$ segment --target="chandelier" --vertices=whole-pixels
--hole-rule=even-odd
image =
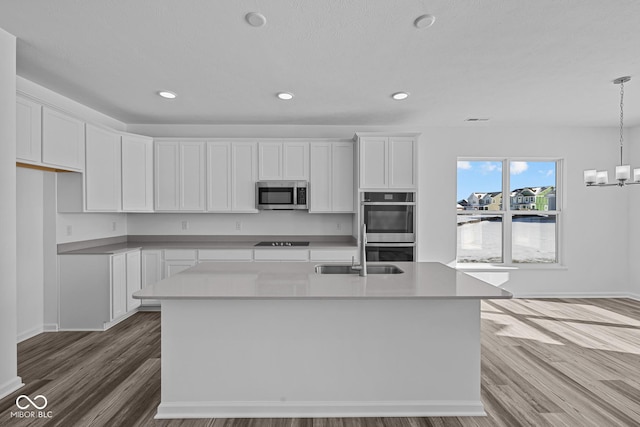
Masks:
[[[598,171],[594,169],[584,171],[584,181],[587,186],[621,186],[633,184],[640,184],[640,168],[633,169],[633,180],[630,182],[631,174],[631,169],[630,165],[623,165],[623,113],[624,83],[630,81],[632,77],[626,76],[615,79],[612,83],[620,85],[620,165],[615,167],[615,175],[617,183],[608,183],[608,170]]]

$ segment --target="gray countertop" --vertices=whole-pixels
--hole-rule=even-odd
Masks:
[[[115,254],[137,249],[149,250],[170,249],[271,249],[272,247],[266,246],[256,247],[255,244],[261,241],[310,241],[309,246],[284,247],[273,247],[273,249],[283,250],[296,249],[334,249],[357,248],[355,238],[347,239],[342,236],[332,239],[328,236],[295,236],[295,238],[288,236],[277,237],[271,236],[242,236],[241,240],[234,236],[230,236],[227,240],[222,236],[212,236],[210,241],[203,238],[195,239],[176,240],[181,236],[166,236],[164,241],[161,235],[151,239],[138,240],[129,238],[128,240],[116,243],[100,244],[105,241],[95,241],[94,245],[75,249],[73,245],[59,245],[58,254],[76,255],[91,254]]]
[[[316,262],[221,262],[217,263],[202,263],[135,293],[133,298],[146,299],[271,299],[275,298],[294,299],[322,298],[331,299],[404,298],[445,299],[503,299],[512,297],[511,293],[442,264],[431,262],[402,262],[392,263],[404,270],[403,274],[371,274],[366,277],[350,274],[315,274]]]

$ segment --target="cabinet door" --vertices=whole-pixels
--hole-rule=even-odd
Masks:
[[[309,213],[328,212],[332,211],[332,147],[330,142],[324,143],[312,143],[310,149],[311,154],[310,159],[310,173],[309,192],[310,202]]]
[[[155,142],[155,206],[156,210],[172,211],[180,211],[180,147],[178,142]]]
[[[283,168],[282,175],[282,179],[287,180],[309,180],[309,143],[305,142],[288,142],[283,143],[282,154],[282,162]]]
[[[142,287],[147,287],[163,279],[162,264],[162,250],[145,250],[141,252],[141,275]],[[146,299],[141,301],[142,305],[159,305],[159,301]]]
[[[276,142],[260,142],[258,144],[259,180],[277,180],[282,179],[283,174],[282,161],[282,150],[283,146],[282,143]]]
[[[165,278],[171,277],[195,265],[197,261],[193,260],[181,260],[177,261],[165,261]]]
[[[41,162],[41,150],[42,136],[41,132],[42,120],[42,106],[28,99],[17,97],[16,112],[16,155],[17,159],[33,162]]]
[[[415,159],[416,139],[408,137],[389,137],[389,188],[415,188],[416,184],[415,173]]]
[[[207,211],[230,211],[232,207],[231,192],[232,194],[231,181],[231,144],[226,142],[209,142],[207,145]]]
[[[87,125],[86,132],[86,146],[85,189],[86,211],[115,212],[121,210],[121,166],[120,135],[91,125]]]
[[[205,166],[204,143],[198,142],[181,143],[180,182],[180,209],[192,211],[205,211]]]
[[[388,183],[387,159],[388,153],[388,139],[385,137],[367,137],[361,139],[359,144],[360,188],[388,188]]]
[[[332,212],[346,212],[350,213],[354,212],[354,148],[353,143],[348,142],[342,143],[333,143],[331,163],[332,163],[332,181],[331,185],[332,203]]]
[[[257,144],[250,142],[232,143],[232,211],[237,212],[257,212],[255,201],[255,185],[257,174]]]
[[[82,170],[84,166],[84,123],[65,114],[47,107],[43,107],[42,132],[42,162],[48,164],[69,169]]]
[[[126,259],[125,254],[111,255],[111,320],[117,319],[119,317],[126,314],[126,281],[127,277],[126,270]]]
[[[127,297],[126,310],[128,312],[140,306],[141,300],[133,298],[131,295],[141,289],[141,255],[140,251],[134,251],[126,253],[126,293]]]
[[[122,138],[122,209],[126,212],[144,212],[153,210],[153,139],[135,135],[124,135]]]

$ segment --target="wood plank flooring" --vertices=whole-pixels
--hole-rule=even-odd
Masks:
[[[160,314],[147,312],[137,314],[106,332],[65,332],[41,334],[18,345],[19,374],[26,386],[0,401],[0,426],[65,426],[242,427],[334,427],[506,426],[640,426],[640,302],[627,299],[522,299],[518,300],[491,300],[482,302],[482,397],[488,417],[389,418],[153,420],[160,396]],[[14,401],[19,394],[46,396],[51,418],[33,419],[11,418],[11,412],[18,411]]]

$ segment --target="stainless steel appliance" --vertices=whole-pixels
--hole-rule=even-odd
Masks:
[[[260,247],[292,247],[305,246],[309,246],[309,241],[261,241],[253,246]]]
[[[308,209],[308,181],[281,181],[260,181],[256,182],[256,208],[266,210],[281,210]]]
[[[361,201],[363,222],[367,228],[367,240],[369,244],[382,242],[411,243],[415,242],[414,224],[415,198],[415,193],[411,192],[363,192]]]
[[[366,257],[368,261],[415,261],[415,209],[416,205],[414,192],[364,192],[361,199],[362,219],[363,223],[366,227]]]
[[[415,244],[393,243],[381,244],[370,244],[366,245],[366,257],[367,261],[375,262],[386,261],[393,261],[397,262],[404,261],[408,261],[412,262],[415,261]]]

